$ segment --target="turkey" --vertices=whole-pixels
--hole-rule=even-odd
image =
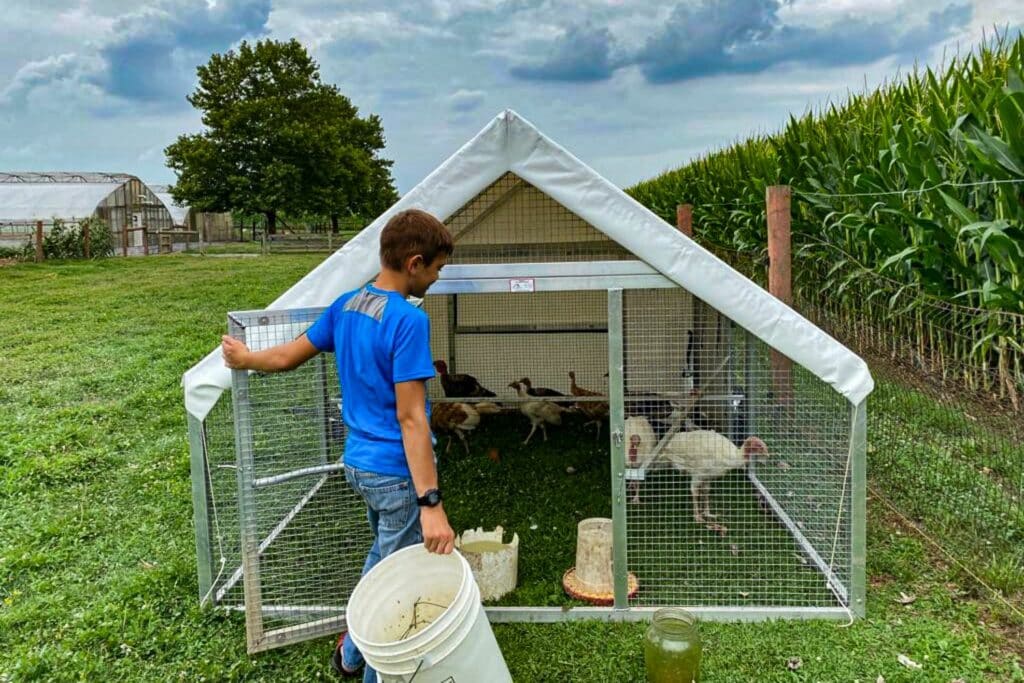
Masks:
[[[530,432],[523,444],[526,445],[538,427],[540,427],[545,441],[547,441],[546,424],[560,425],[562,421],[562,413],[566,410],[554,402],[540,400],[523,401],[519,406],[520,411],[530,420],[532,427]],[[525,385],[520,382],[513,382],[507,385],[517,391],[519,398],[531,398],[527,392]]]
[[[609,403],[605,402],[587,401],[575,403],[577,410],[587,417],[589,421],[584,426],[594,423],[597,427],[596,439],[600,439],[601,424],[609,416]],[[574,371],[569,371],[570,385],[570,392],[573,396],[580,397],[601,397],[605,394],[579,387],[576,383],[576,376]]]
[[[693,504],[694,519],[699,525],[716,517],[710,510],[710,484],[734,469],[746,467],[752,459],[766,459],[769,454],[766,444],[759,437],[749,436],[738,448],[725,436],[709,429],[689,432],[680,432],[671,437],[659,456],[678,470],[689,474],[691,478],[691,493]],[[725,527],[711,524],[716,530],[724,532]]]
[[[433,364],[439,375],[441,384],[446,397],[453,398],[479,398],[496,397],[495,393],[483,387],[474,376],[466,374],[449,374],[446,362],[442,360],[436,360]]]
[[[653,451],[658,442],[655,433],[648,420],[641,416],[634,416],[626,419],[624,423],[625,443],[627,449],[626,468],[645,470],[651,465]],[[640,481],[630,480],[627,485],[632,496],[631,502],[639,504]]]
[[[459,438],[468,456],[469,450],[466,435],[480,425],[481,415],[500,413],[500,407],[494,403],[482,402],[475,404],[457,402],[455,403],[440,403],[432,406],[430,424],[432,431],[436,432],[445,432]],[[451,438],[444,452],[447,453],[451,446]]]
[[[524,377],[518,381],[525,386],[526,392],[529,396],[540,397],[561,397],[566,395],[556,390],[544,387],[533,387],[531,380],[527,377]]]

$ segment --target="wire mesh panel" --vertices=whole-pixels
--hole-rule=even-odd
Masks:
[[[190,436],[193,464],[192,472],[197,541],[199,552],[200,598],[202,605],[211,602],[229,608],[243,607],[240,532],[238,517],[238,488],[232,400],[230,393],[223,393],[201,423],[190,420]]]
[[[342,622],[347,596],[357,583],[372,537],[366,520],[364,504],[346,483],[340,462],[345,435],[340,413],[341,399],[331,356],[321,355],[294,371],[274,374],[233,372],[235,442],[237,451],[238,504],[248,645],[253,652],[337,630]],[[301,334],[320,311],[308,309],[232,316],[231,333],[254,349],[268,348]]]
[[[478,263],[571,262],[576,261],[634,259],[631,253],[544,193],[512,173],[507,173],[446,220],[446,225],[452,234],[457,247],[449,263],[455,264]]]
[[[642,589],[631,602],[636,605],[756,606],[831,607],[848,604],[851,581],[851,409],[842,396],[798,366],[782,373],[772,350],[681,290],[625,291],[623,316],[625,436],[631,480],[627,507],[629,568],[639,576]]]
[[[424,307],[431,319],[432,335],[431,345],[434,358],[445,362],[448,375],[470,374],[478,380],[481,386],[503,398],[516,398],[516,389],[508,386],[512,382],[526,378],[532,386],[552,389],[566,396],[571,396],[570,370],[575,373],[581,384],[588,382],[593,388],[605,390],[607,367],[606,293],[602,291],[581,292],[545,292],[529,294],[490,294],[427,296]],[[445,398],[444,385],[441,380],[428,384],[432,400]],[[565,399],[567,408],[573,403]]]

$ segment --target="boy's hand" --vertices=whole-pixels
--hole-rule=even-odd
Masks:
[[[420,517],[425,546],[429,552],[441,554],[450,554],[454,547],[454,532],[450,526],[441,504],[435,507],[422,507],[420,511]]]
[[[247,369],[247,365],[246,361],[250,352],[244,343],[228,335],[222,335],[222,353],[224,360],[226,366],[231,369]]]

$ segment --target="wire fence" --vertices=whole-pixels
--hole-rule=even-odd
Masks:
[[[923,294],[881,276],[865,274],[845,292],[825,287],[823,273],[794,268],[794,308],[867,360],[877,385],[869,401],[869,475],[881,496],[951,556],[963,559],[979,582],[1000,593],[1016,608],[1024,606],[1024,428],[1021,413],[1021,396],[1024,389],[1024,355],[1021,350],[1024,316],[956,305]],[[765,264],[759,256],[714,246],[709,248],[741,272],[764,285],[768,279]]]

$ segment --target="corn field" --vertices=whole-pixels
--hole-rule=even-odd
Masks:
[[[1024,101],[1024,35],[1012,40],[1003,34],[939,70],[925,70],[871,92],[851,96],[846,103],[790,120],[782,132],[742,143],[630,188],[634,197],[671,222],[678,203],[693,203],[695,228],[702,242],[766,258],[765,187],[785,183],[793,187],[794,288],[828,296],[819,303],[858,321],[880,301],[903,327],[888,331],[914,340],[918,357],[943,376],[957,375],[969,390],[996,397],[1019,412],[1024,384]]]
[[[695,238],[747,276],[767,286],[766,187],[780,183],[792,186],[793,307],[866,359],[878,383],[869,411],[870,473],[877,495],[886,498],[911,522],[976,571],[984,583],[1024,607],[1024,431],[1020,417],[1024,400],[1024,37],[998,36],[972,53],[954,60],[944,69],[919,71],[870,93],[851,96],[846,103],[791,120],[780,134],[752,139],[635,186],[628,192],[671,223],[679,203],[692,204]]]

